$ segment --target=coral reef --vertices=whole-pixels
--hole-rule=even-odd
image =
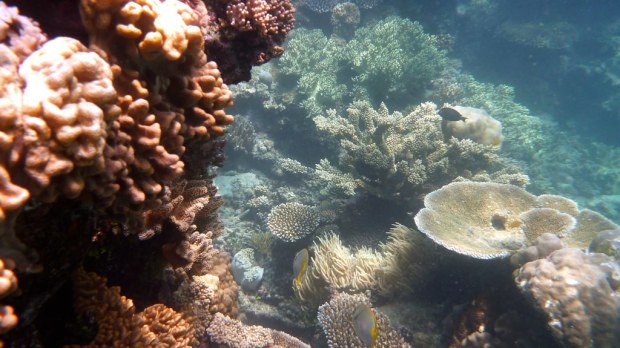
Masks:
[[[555,50],[566,49],[572,46],[576,40],[578,35],[577,29],[567,22],[563,21],[555,22],[550,21],[546,22],[529,22],[517,23],[512,21],[508,21],[499,26],[496,31],[496,35],[505,40],[513,42],[522,45],[529,46],[540,49],[551,49]]]
[[[598,213],[585,209],[573,216],[552,208],[551,200],[558,204],[569,202],[568,207],[560,209],[571,212],[576,203],[562,197],[552,200],[549,195],[543,195],[540,203],[537,197],[516,186],[495,183],[456,182],[447,185],[427,195],[424,200],[425,206],[415,217],[416,226],[437,243],[453,251],[476,258],[487,259],[504,257],[531,243],[543,233],[552,233],[557,235],[569,246],[585,248],[597,233],[604,230],[616,228],[614,224]]]
[[[224,128],[234,120],[224,109],[232,105],[232,97],[214,59],[222,56],[205,54],[217,50],[208,34],[218,34],[218,40],[232,40],[245,70],[282,53],[280,45],[293,24],[293,8],[289,1],[236,1],[237,10],[247,3],[248,14],[230,8],[227,15],[213,10],[226,5],[224,1],[211,1],[208,9],[202,1],[114,0],[55,1],[48,14],[36,8],[35,1],[27,3],[28,14],[63,16],[67,24],[49,31],[76,37],[53,37],[48,41],[35,22],[19,14],[17,9],[0,2],[0,114],[0,245],[4,263],[5,295],[16,288],[16,274],[24,288],[17,296],[6,297],[7,307],[3,306],[3,331],[18,324],[12,308],[18,309],[20,327],[10,333],[16,344],[42,344],[44,333],[59,327],[42,330],[37,317],[49,301],[69,298],[63,285],[72,270],[86,263],[109,277],[122,257],[130,269],[111,277],[123,284],[131,280],[132,293],[149,276],[144,298],[136,300],[147,309],[138,314],[130,300],[120,297],[118,286],[107,290],[103,278],[83,274],[77,276],[81,291],[76,308],[100,322],[93,345],[126,346],[195,346],[215,312],[237,315],[236,288],[230,269],[230,257],[214,248],[212,242],[224,229],[215,212],[223,203],[210,179],[209,166],[221,165]],[[154,304],[153,288],[159,286],[167,303],[188,314],[189,321],[161,304]],[[203,303],[207,315],[198,316],[187,303]],[[108,304],[99,308],[84,299],[90,296]],[[208,16],[220,16],[233,22],[206,20]],[[59,21],[43,19],[48,27]],[[128,281],[126,273],[140,274]],[[80,30],[65,30],[77,23]],[[251,48],[256,55],[243,57]],[[236,70],[233,61],[226,69]],[[102,258],[111,264],[102,267]],[[161,279],[162,269],[168,277]]]
[[[618,265],[614,265],[613,259],[603,254],[586,254],[579,249],[565,248],[553,252],[546,258],[527,263],[515,272],[515,282],[519,288],[547,318],[547,324],[553,335],[562,346],[573,347],[613,346],[619,340],[620,310],[619,283],[615,278],[618,271]]]
[[[317,318],[327,338],[329,347],[333,348],[338,347],[349,347],[362,348],[366,346],[358,337],[354,329],[354,325],[352,317],[356,306],[362,303],[371,306],[368,296],[361,294],[351,295],[344,293],[335,293],[330,300],[319,308]],[[391,327],[389,320],[386,316],[373,309],[377,319],[378,335],[376,343],[376,347],[386,348],[405,347],[410,347],[396,330]]]
[[[284,203],[273,207],[267,218],[267,225],[272,233],[281,240],[289,242],[293,242],[310,234],[316,230],[319,225],[319,216],[317,212],[314,208],[298,203]]]
[[[338,10],[338,6],[347,0],[303,0],[301,3],[309,8],[313,11],[321,13],[332,12],[332,13]],[[353,0],[352,4],[353,3],[358,6],[365,9],[370,9],[382,2],[382,0]]]

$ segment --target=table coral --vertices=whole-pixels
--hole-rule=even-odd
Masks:
[[[424,200],[425,208],[418,212],[415,217],[416,224],[419,229],[437,243],[458,253],[481,259],[488,259],[506,257],[517,250],[530,244],[543,233],[552,233],[557,235],[569,246],[586,248],[589,242],[599,231],[615,228],[613,223],[600,215],[585,208],[573,216],[551,208],[549,195],[543,195],[541,201],[535,196],[516,186],[496,183],[454,182],[426,195]],[[555,202],[568,201],[554,198]],[[561,209],[566,206],[560,204]]]
[[[586,254],[580,250],[571,248],[563,248],[552,253],[547,258],[527,263],[515,273],[515,282],[519,288],[547,318],[548,327],[558,342],[567,347],[586,347],[613,346],[620,338],[618,327],[620,323],[620,290],[611,280],[614,276],[605,264],[614,262],[612,258],[602,254]]]

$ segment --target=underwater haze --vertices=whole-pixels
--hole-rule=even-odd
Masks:
[[[478,347],[620,347],[620,46],[620,2],[579,0],[60,0],[0,1],[0,347],[311,347],[315,348]]]

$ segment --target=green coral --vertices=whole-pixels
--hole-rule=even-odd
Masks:
[[[374,103],[386,102],[391,106],[403,107],[420,98],[425,85],[449,64],[445,51],[440,49],[435,36],[424,33],[422,26],[416,22],[392,16],[366,27],[356,30],[354,38],[348,42],[336,37],[326,37],[320,30],[296,29],[292,35],[287,47],[287,52],[278,63],[278,67],[283,76],[281,88],[286,96],[290,97],[289,92],[293,89],[296,96],[288,100],[290,104],[299,104],[312,116],[320,114],[330,108],[342,109],[355,100],[369,100]]]
[[[437,37],[425,33],[421,25],[410,20],[392,16],[369,26],[363,27],[356,31],[354,37],[347,45],[346,50],[349,54],[349,60],[356,74],[354,82],[366,85],[372,95],[411,93],[415,91],[420,91],[433,77],[438,75],[448,64],[446,52],[440,49]]]

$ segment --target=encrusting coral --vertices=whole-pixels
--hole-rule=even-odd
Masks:
[[[558,342],[564,347],[614,347],[620,338],[618,327],[620,323],[620,284],[617,278],[619,267],[610,256],[595,253],[587,254],[576,248],[564,248],[554,251],[545,258],[527,263],[515,272],[515,282],[520,290],[534,303],[535,307],[546,316],[549,329]]]
[[[310,346],[294,337],[283,332],[254,325],[250,326],[245,325],[239,321],[228,317],[218,312],[207,329],[207,333],[211,341],[216,343],[225,345],[229,347],[242,348],[309,348]]]
[[[325,333],[330,348],[344,347],[359,348],[368,347],[358,337],[354,328],[353,315],[354,311],[359,304],[364,304],[371,306],[370,299],[365,294],[358,294],[352,295],[344,293],[335,293],[328,302],[320,306],[317,317],[320,325]],[[391,327],[389,320],[386,316],[374,309],[371,309],[375,314],[377,322],[378,333],[374,347],[381,348],[411,347],[403,339],[397,330]]]
[[[558,235],[567,246],[586,248],[593,237],[602,230],[617,228],[615,224],[596,212],[584,209],[572,216],[562,211],[574,212],[575,203],[563,197],[554,198],[549,195],[542,195],[540,199],[517,186],[497,183],[453,182],[425,196],[425,207],[414,216],[417,228],[437,243],[455,252],[476,258],[485,259],[505,257],[531,243],[544,233],[552,233]]]

